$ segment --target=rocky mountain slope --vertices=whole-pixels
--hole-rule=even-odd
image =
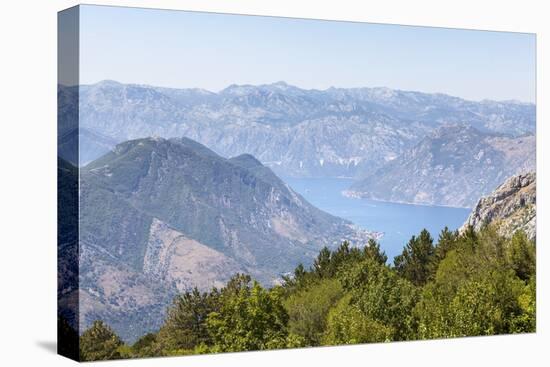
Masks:
[[[269,286],[300,262],[309,264],[323,246],[333,247],[346,239],[359,246],[376,234],[357,229],[349,222],[323,212],[312,206],[251,155],[242,155],[229,159],[222,158],[202,145],[185,138],[180,139],[146,138],[121,143],[111,152],[82,168],[80,176],[80,301],[84,327],[97,318],[105,320],[128,340],[158,326],[166,307],[175,293],[196,287],[204,289],[222,285],[237,272],[247,273]]]
[[[64,318],[76,330],[78,330],[78,281],[79,275],[78,250],[78,169],[65,160],[58,158],[58,170],[57,174],[58,184],[58,203],[57,250],[58,254],[57,259],[57,268],[58,266],[57,279],[58,291],[57,296],[59,301],[58,306],[58,316]]]
[[[458,124],[440,127],[414,147],[408,150],[400,156],[354,184],[346,194],[352,196],[397,202],[433,205],[444,205],[462,207],[473,207],[480,196],[489,193],[508,177],[520,173],[535,170],[535,152],[536,144],[534,135],[515,137],[505,135],[482,132],[470,126]]]
[[[536,174],[531,172],[511,177],[490,194],[480,199],[470,215],[464,225],[460,230],[464,231],[468,225],[472,225],[475,230],[479,230],[482,226],[491,224],[496,226],[499,232],[503,235],[509,237],[516,231],[522,229],[530,239],[536,238]]]
[[[196,89],[170,89],[105,81],[92,85],[81,86],[79,108],[81,127],[100,137],[95,154],[92,148],[80,162],[85,163],[105,153],[105,139],[112,139],[113,143],[156,135],[167,138],[184,136],[200,142],[224,157],[230,157],[246,153],[253,155],[279,174],[300,177],[314,177],[363,176],[403,153],[436,128],[447,123],[466,123],[483,131],[503,133],[515,136],[535,132],[535,105],[516,102],[473,102],[445,95],[393,90],[385,88],[330,88],[326,90],[306,90],[281,82],[264,85],[232,85],[217,93]],[[70,97],[60,95],[59,101],[71,101]],[[60,93],[71,94],[69,89],[61,89]],[[67,107],[65,114],[71,114],[73,109]],[[88,147],[97,145],[88,141]]]

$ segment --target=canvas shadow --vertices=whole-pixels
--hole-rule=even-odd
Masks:
[[[57,343],[58,342],[49,340],[50,341],[37,341],[36,344],[40,347],[49,352],[55,354],[57,354]]]

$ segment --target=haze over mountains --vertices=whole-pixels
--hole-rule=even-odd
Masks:
[[[252,156],[242,155],[229,159],[222,158],[202,145],[186,138],[168,140],[161,138],[145,138],[118,144],[113,151],[82,168],[80,172],[80,294],[82,321],[86,326],[96,319],[106,320],[125,338],[129,339],[159,326],[164,311],[174,294],[196,287],[203,290],[221,286],[236,272],[247,273],[267,285],[271,285],[285,273],[291,271],[299,263],[309,264],[323,246],[334,247],[345,239],[356,245],[363,245],[368,239],[380,235],[355,228],[349,221],[332,216],[313,207]]]
[[[352,195],[392,201],[470,207],[510,176],[535,169],[535,106],[519,102],[469,101],[445,95],[375,88],[304,90],[282,82],[261,86],[233,85],[217,93],[196,89],[170,89],[106,81],[81,87],[79,97],[75,87],[59,87],[59,135],[60,175],[76,175],[78,171],[67,162],[80,165],[79,259],[80,263],[79,292],[83,328],[96,319],[103,319],[127,341],[158,327],[174,294],[196,286],[202,289],[223,285],[236,272],[247,273],[269,286],[299,263],[309,264],[323,246],[333,246],[347,239],[357,246],[382,234],[360,230],[347,221],[314,208],[278,177],[355,177]],[[70,279],[61,280],[61,304],[78,301],[77,290],[63,284],[74,284],[74,265],[60,261]],[[65,246],[59,252],[74,255],[74,246]],[[69,127],[78,118],[79,131]]]
[[[512,101],[502,102],[489,101],[473,102],[446,95],[394,90],[386,88],[330,88],[326,90],[306,90],[280,82],[261,86],[232,85],[217,93],[196,89],[170,89],[105,81],[92,85],[80,86],[80,100],[81,146],[87,147],[81,154],[80,163],[84,164],[104,154],[117,143],[131,139],[155,136],[168,138],[184,136],[200,142],[224,157],[230,157],[245,153],[251,154],[280,175],[298,177],[364,177],[418,144],[425,137],[443,125],[459,123],[474,127],[482,132],[517,136],[535,133],[535,105]],[[59,93],[68,101],[75,88],[61,87]]]
[[[386,164],[363,179],[356,182],[346,194],[359,197],[395,202],[403,202],[428,205],[443,205],[459,207],[473,207],[481,196],[490,192],[510,176],[535,170],[536,144],[534,135],[514,137],[502,134],[484,133],[470,126],[464,125],[450,125],[440,127],[413,147],[394,160]]]

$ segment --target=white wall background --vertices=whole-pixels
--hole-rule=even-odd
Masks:
[[[0,10],[0,246],[0,366],[63,366],[74,363],[55,354],[56,320],[56,12],[78,2],[65,0],[19,1],[2,1]],[[548,361],[550,307],[548,283],[550,279],[549,216],[549,156],[550,152],[548,120],[550,106],[549,75],[544,66],[550,66],[550,28],[544,1],[468,0],[382,0],[376,1],[326,0],[178,0],[122,0],[118,1],[94,1],[98,4],[135,6],[311,18],[529,32],[537,32],[538,88],[537,92],[538,176],[538,331],[536,335],[527,335],[471,338],[442,341],[395,343],[345,347],[248,353],[111,362],[105,362],[100,365],[163,366],[274,366],[317,365],[322,366],[361,365],[490,366],[545,365]]]

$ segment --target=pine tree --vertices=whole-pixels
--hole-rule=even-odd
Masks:
[[[443,230],[440,232],[436,249],[436,256],[438,262],[442,260],[446,255],[447,253],[455,248],[457,243],[458,231],[450,231],[446,225]]]
[[[95,320],[89,329],[84,332],[80,338],[80,357],[81,361],[92,361],[117,359],[121,358],[118,348],[123,346],[123,342],[114,332],[111,328],[99,320]]]
[[[364,255],[366,258],[370,258],[376,261],[381,264],[385,264],[387,260],[387,257],[384,251],[380,249],[380,244],[375,240],[371,238],[372,239],[369,239],[367,244],[364,248]]]
[[[427,230],[423,229],[418,237],[413,236],[404,249],[401,255],[396,256],[394,260],[394,265],[399,275],[410,281],[417,286],[423,286],[430,278],[434,272],[434,268],[433,264],[434,260],[435,250],[433,243],[433,239]]]
[[[330,275],[331,251],[325,246],[320,252],[318,256],[314,261],[313,268],[316,274],[321,278],[326,277]]]
[[[216,291],[209,293],[202,293],[195,287],[191,292],[187,292],[175,298],[172,307],[169,308],[165,322],[158,334],[158,341],[166,350],[190,350],[202,343],[209,343],[209,337],[206,325],[206,319],[208,314],[218,309],[218,295]]]

